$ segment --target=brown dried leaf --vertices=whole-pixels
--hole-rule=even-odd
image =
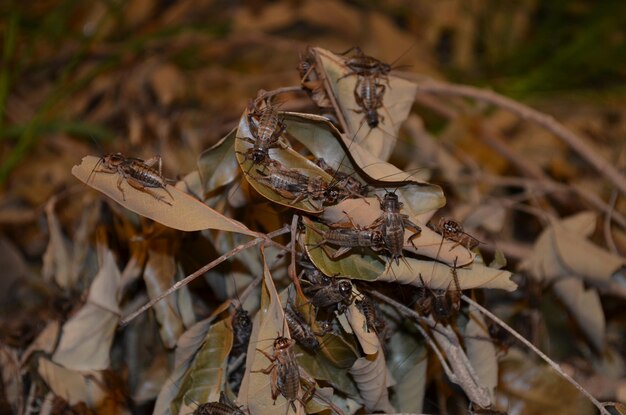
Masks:
[[[168,185],[167,189],[173,196],[172,206],[161,201],[157,201],[153,196],[133,188],[122,179],[120,184],[123,188],[127,199],[123,200],[122,194],[116,185],[121,176],[117,174],[95,173],[91,174],[100,158],[85,155],[81,164],[72,168],[72,174],[88,185],[105,194],[123,206],[132,211],[169,227],[185,231],[194,231],[206,229],[215,229],[255,236],[256,234],[238,221],[222,215],[201,202],[173,187]],[[159,194],[164,191],[158,188],[153,190]]]
[[[172,414],[170,407],[170,403],[177,395],[182,385],[182,379],[192,363],[194,357],[206,338],[207,334],[211,328],[216,317],[230,307],[230,300],[221,305],[213,312],[211,316],[197,323],[180,336],[178,340],[175,355],[174,369],[162,387],[158,395],[153,412],[155,414],[162,414],[167,415]]]
[[[235,154],[235,138],[237,134],[237,128],[234,128],[224,137],[217,143],[210,148],[202,152],[197,162],[198,168],[203,185],[204,195],[211,192],[234,181],[240,172],[239,166]]]
[[[266,414],[271,413],[288,413],[289,409],[287,400],[280,393],[275,402],[271,397],[271,376],[258,372],[268,367],[272,363],[257,349],[261,349],[272,356],[273,340],[279,335],[290,338],[289,331],[286,325],[282,306],[267,264],[263,255],[264,274],[261,303],[261,307],[254,320],[254,327],[247,353],[246,370],[239,394],[239,400],[248,407],[250,413]],[[296,402],[297,408],[302,406]]]
[[[545,229],[535,243],[532,255],[522,263],[522,269],[528,270],[533,277],[541,281],[545,279],[550,280],[561,277],[575,276],[583,279],[592,284],[602,286],[610,283],[611,278],[618,269],[626,264],[626,258],[614,255],[583,238],[593,232],[595,225],[595,214],[588,212],[583,212],[558,221],[553,221],[549,227]]]
[[[605,317],[599,295],[595,289],[591,288],[586,290],[582,281],[574,277],[559,280],[554,283],[553,288],[555,292],[575,318],[579,325],[590,341],[598,351],[602,351],[604,347],[605,334],[606,324]]]
[[[69,369],[80,370],[103,370],[108,368],[110,362],[109,358],[110,350],[120,316],[117,295],[120,284],[121,277],[112,252],[107,250],[105,252],[101,268],[91,285],[87,302],[72,318],[63,325],[61,338],[58,346],[52,358],[54,362],[62,365]]]
[[[331,89],[330,93],[334,95],[347,124],[347,135],[351,137],[371,154],[380,159],[387,160],[394,148],[400,127],[408,115],[414,100],[418,86],[414,83],[389,75],[389,84],[382,82],[386,88],[383,98],[383,106],[378,111],[380,122],[376,128],[370,129],[365,122],[364,114],[355,112],[361,109],[356,102],[354,93],[358,78],[345,66],[343,58],[321,48],[313,48],[317,55],[322,66]]]
[[[377,353],[383,354],[383,352],[378,335],[373,331],[368,331],[365,317],[361,311],[353,301],[346,311],[346,316],[351,327],[360,344],[363,351],[366,355],[374,355]],[[353,287],[353,295],[357,298],[362,297],[362,295],[354,285]]]
[[[377,281],[395,282],[417,286],[422,286],[419,275],[423,278],[425,284],[432,289],[454,289],[454,284],[451,273],[452,268],[444,264],[436,263],[432,261],[424,261],[406,257],[399,265],[392,263],[383,274],[378,277]],[[458,280],[461,290],[476,288],[492,288],[513,291],[517,288],[517,284],[510,280],[512,272],[490,268],[481,264],[475,263],[469,266],[457,269]]]
[[[397,382],[394,388],[394,392],[392,402],[395,408],[402,413],[421,413],[424,399],[427,379],[428,352],[421,337],[416,330],[407,331],[399,330],[392,337],[386,345],[388,364],[390,371]]]
[[[48,223],[50,238],[47,249],[43,257],[43,264],[42,273],[44,280],[49,280],[53,279],[60,287],[67,288],[72,288],[76,282],[76,276],[72,272],[71,247],[70,243],[63,234],[59,221],[54,211],[54,207],[57,199],[53,197],[48,202],[45,208],[46,216]]]
[[[377,411],[382,411],[386,413],[397,413],[389,401],[388,387],[393,386],[395,382],[388,370],[386,362],[382,352],[377,354],[373,360],[367,357],[363,357],[356,360],[349,372],[355,380],[365,407],[366,411],[370,412]]]
[[[0,343],[0,372],[2,385],[3,395],[2,399],[9,403],[15,414],[22,413],[24,404],[23,399],[24,395],[24,387],[21,374],[20,360],[18,356],[18,350],[11,348]]]
[[[321,201],[306,198],[293,204],[293,199],[285,196],[279,193],[269,186],[262,183],[261,178],[269,173],[268,167],[253,163],[253,161],[246,157],[247,152],[252,148],[252,144],[242,139],[253,137],[248,120],[248,110],[241,116],[234,146],[235,150],[235,155],[245,178],[256,191],[273,202],[311,213],[320,213],[323,209]],[[270,148],[269,153],[271,159],[278,162],[285,168],[294,169],[308,177],[319,177],[327,184],[332,184],[332,177],[323,170],[306,158],[283,143],[284,147]]]
[[[496,349],[490,337],[483,315],[470,306],[469,316],[469,320],[464,333],[466,350],[468,358],[476,372],[480,385],[489,390],[492,403],[494,400],[494,394],[498,381],[498,363]]]
[[[67,401],[70,406],[83,402],[90,408],[96,408],[107,396],[107,392],[103,389],[104,381],[102,374],[96,371],[76,371],[68,369],[56,364],[42,356],[38,360],[38,373],[54,393],[57,396]]]
[[[173,256],[173,245],[167,240],[161,239],[151,240],[146,266],[143,274],[149,298],[155,298],[171,287],[176,281],[176,273],[177,271],[176,262]],[[181,316],[178,301],[178,292],[155,304],[153,307],[160,329],[161,338],[166,348],[173,348],[181,334],[184,332],[184,325]],[[186,286],[179,291],[189,291]]]

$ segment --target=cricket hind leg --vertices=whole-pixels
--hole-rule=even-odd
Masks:
[[[156,200],[167,204],[170,206],[173,204],[166,200],[165,197],[157,194],[153,191],[148,188],[143,184],[129,177],[127,180],[128,184],[135,189],[148,194],[155,198]],[[169,191],[163,187],[159,187],[166,191],[169,196],[174,200],[173,197]]]

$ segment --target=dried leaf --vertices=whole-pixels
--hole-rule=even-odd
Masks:
[[[606,322],[600,298],[596,290],[592,288],[585,290],[583,282],[576,278],[565,278],[555,282],[553,286],[554,291],[574,317],[590,341],[599,352],[604,349]]]
[[[391,338],[387,344],[389,370],[397,382],[394,388],[394,393],[392,402],[397,410],[402,413],[421,413],[424,399],[426,383],[427,378],[426,373],[428,362],[428,355],[427,350],[423,343],[419,338],[418,333],[414,330],[410,332],[398,330]]]
[[[360,344],[363,351],[366,355],[374,355],[380,352],[382,355],[383,351],[378,335],[373,331],[368,331],[367,326],[366,319],[360,309],[356,306],[355,302],[352,302],[346,311],[346,316],[351,327]],[[353,295],[356,299],[362,297],[362,295],[354,285],[353,287]]]
[[[9,403],[14,413],[23,413],[23,408],[24,404],[23,399],[24,395],[24,386],[22,380],[20,362],[18,355],[18,351],[0,343],[0,371],[3,394],[3,400]]]
[[[353,377],[357,385],[366,410],[367,412],[380,411],[388,413],[397,413],[389,401],[388,391],[387,388],[396,384],[388,370],[383,353],[382,352],[375,355],[373,360],[363,357],[356,360],[349,372]]]
[[[522,269],[528,270],[533,277],[539,280],[550,280],[561,277],[576,276],[599,286],[609,284],[612,276],[618,269],[626,264],[626,258],[615,255],[587,241],[584,237],[594,231],[595,217],[587,211],[559,221],[553,221],[549,227],[545,229],[535,243],[531,257],[525,260],[522,265]]]
[[[52,353],[57,344],[57,342],[60,332],[60,323],[56,319],[48,323],[45,328],[41,331],[37,337],[27,348],[21,358],[21,365],[25,365],[31,355],[37,351],[41,351],[48,355]]]
[[[232,329],[225,319],[211,326],[202,346],[195,356],[194,360],[182,380],[178,395],[170,406],[173,414],[186,414],[194,411],[197,404],[218,401],[221,390],[226,379],[228,356],[232,347],[233,339]]]
[[[67,288],[73,288],[76,282],[76,275],[73,275],[72,270],[71,247],[70,243],[63,234],[60,224],[54,210],[56,198],[51,198],[45,208],[46,216],[48,223],[50,238],[47,249],[43,257],[43,262],[42,273],[44,280],[49,280],[53,279],[60,287]]]
[[[173,247],[170,241],[162,239],[151,240],[146,266],[143,274],[149,298],[155,298],[171,287],[176,281],[176,273],[177,271],[176,262],[173,256]],[[155,304],[153,308],[160,327],[160,333],[165,347],[170,348],[174,347],[179,337],[184,331],[184,325],[180,313],[178,301],[178,292]],[[180,290],[189,291],[186,286]]]
[[[254,320],[254,328],[247,353],[246,370],[239,394],[239,400],[248,407],[250,413],[266,414],[271,413],[288,413],[288,402],[280,393],[275,402],[271,395],[271,376],[258,372],[268,367],[271,362],[257,349],[261,349],[272,356],[273,352],[272,347],[275,337],[279,335],[289,338],[289,332],[284,317],[284,313],[270,273],[264,258],[263,257],[264,271],[264,276],[261,303],[261,307]],[[297,407],[301,405],[296,402]]]
[[[418,286],[422,285],[419,276],[421,274],[425,284],[429,287],[435,289],[446,289],[453,287],[452,268],[444,264],[408,258],[398,264],[392,263],[383,274],[379,275],[378,281],[396,282]],[[513,291],[517,288],[517,284],[510,280],[512,272],[490,268],[480,264],[475,263],[467,267],[456,269],[459,285],[462,290],[476,288],[492,288]]]
[[[434,289],[447,289],[453,284],[451,267],[437,262],[420,260],[406,257],[397,265],[393,263],[385,265],[372,251],[355,249],[353,253],[334,260],[329,257],[321,247],[322,236],[310,228],[315,227],[322,232],[328,228],[321,224],[315,223],[305,218],[304,222],[307,228],[304,238],[305,247],[310,258],[317,267],[328,276],[340,275],[349,278],[371,281],[376,280],[421,286],[420,273],[426,285]],[[458,281],[461,289],[479,288],[496,288],[511,291],[515,290],[518,286],[509,278],[513,275],[507,271],[490,268],[480,264],[475,263],[467,267],[457,268]],[[328,247],[329,251],[334,252],[334,248]]]
[[[489,407],[492,403],[489,389],[483,386],[474,368],[462,348],[455,332],[449,327],[440,325],[437,330],[432,331],[433,336],[443,351],[453,373],[453,377],[449,380],[460,386],[464,391],[470,400],[479,406],[484,408]],[[429,318],[433,327],[435,323],[431,316]]]
[[[81,372],[67,369],[54,363],[43,356],[38,359],[38,373],[54,393],[57,396],[67,401],[70,406],[83,402],[90,408],[96,408],[107,396],[107,392],[103,389],[104,381],[102,374],[96,371],[87,371]]]
[[[253,137],[248,120],[248,112],[245,112],[240,119],[235,142],[235,155],[246,179],[255,190],[265,197],[274,202],[311,213],[320,213],[323,209],[321,201],[306,198],[293,204],[293,199],[279,193],[269,186],[262,183],[262,178],[269,174],[271,167],[253,163],[251,159],[245,155],[252,148],[252,144],[242,139]],[[309,160],[290,148],[281,141],[283,147],[271,148],[269,154],[271,159],[278,162],[285,168],[296,170],[308,177],[320,177],[328,184],[332,183],[332,177],[327,173]]]
[[[419,218],[415,217],[411,220],[422,228],[421,232],[418,237],[413,240],[413,245],[407,240],[414,234],[410,229],[405,229],[405,242],[404,249],[414,253],[432,258],[452,266],[456,262],[457,266],[464,266],[470,264],[474,261],[475,255],[461,244],[445,239],[439,234],[422,224]],[[366,228],[382,215],[378,199],[366,198],[368,199],[348,199],[335,206],[328,207],[322,217],[328,222],[335,222],[346,223],[350,220],[357,225]]]
[[[121,280],[121,276],[116,264],[112,251],[105,251],[101,268],[91,285],[87,302],[70,320],[63,325],[61,338],[58,346],[52,358],[54,362],[62,365],[69,369],[80,370],[103,370],[108,368],[110,363],[109,356],[112,343],[120,316],[117,295]]]
[[[169,227],[185,231],[194,231],[206,229],[215,229],[255,236],[255,233],[236,220],[224,216],[192,197],[169,185],[167,187],[173,198],[171,206],[162,201],[157,201],[153,196],[133,188],[122,178],[120,184],[125,191],[126,201],[117,186],[118,180],[122,177],[117,174],[110,174],[98,172],[91,174],[100,159],[92,156],[85,156],[81,164],[72,168],[72,174],[84,183],[105,194],[123,206],[132,211]],[[166,192],[157,188],[155,192]]]
[[[563,265],[574,273],[589,281],[591,283],[595,282],[601,284],[607,280],[620,268],[626,265],[626,258],[615,255],[577,236],[565,228],[554,223],[554,240],[559,258],[563,261]]]
[[[216,144],[202,153],[198,159],[197,164],[203,186],[204,194],[210,193],[221,187],[226,185],[234,181],[240,173],[239,165],[235,156],[235,137],[237,133],[237,128],[232,130]]]
[[[331,89],[330,93],[334,95],[347,124],[348,134],[372,154],[381,159],[387,160],[394,148],[400,127],[408,115],[416,95],[418,86],[411,82],[392,76],[388,76],[388,82],[380,81],[385,87],[382,108],[378,109],[379,125],[375,128],[368,128],[364,114],[357,112],[362,110],[355,100],[355,90],[358,78],[344,63],[345,59],[321,48],[313,48],[323,68],[326,78]]]
[[[575,414],[585,415],[598,414],[597,410],[588,399],[571,384],[547,365],[540,363],[517,349],[511,348],[501,363],[500,368],[500,375],[501,383],[507,386],[505,391],[507,400],[511,408],[517,408],[521,413],[534,414],[543,414],[570,415],[575,407]],[[530,395],[534,399],[527,399]]]
[[[421,181],[419,173],[413,172],[406,172],[383,160],[372,155],[358,143],[347,139],[325,118],[317,115],[296,113],[284,113],[284,119],[287,134],[295,140],[299,141],[303,145],[317,158],[321,158],[332,168],[347,174],[351,174],[365,183],[375,185],[373,193],[381,197],[385,194],[384,182],[389,182],[388,186],[397,192],[401,200],[405,202],[405,213],[413,216],[440,208],[446,203],[441,187]],[[328,214],[332,215],[333,207],[325,209],[324,215]]]
[[[207,337],[207,334],[212,327],[216,317],[224,311],[231,305],[229,300],[218,307],[210,317],[198,322],[178,338],[175,357],[174,369],[161,389],[157,398],[153,412],[155,414],[171,415],[170,404],[178,394],[181,388],[183,378],[191,365],[196,354]]]
[[[494,402],[495,395],[494,394],[498,381],[498,363],[496,349],[490,337],[483,315],[470,306],[469,315],[469,320],[464,333],[467,355],[475,371],[481,386],[489,390],[491,402]]]

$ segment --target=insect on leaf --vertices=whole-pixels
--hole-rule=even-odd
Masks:
[[[337,110],[341,112],[347,125],[348,134],[364,147],[371,153],[384,160],[388,159],[395,145],[400,126],[408,116],[416,94],[418,86],[411,82],[392,76],[388,76],[388,80],[381,79],[377,82],[385,88],[382,100],[382,106],[377,110],[379,121],[378,127],[370,128],[365,120],[365,114],[356,111],[363,111],[356,101],[355,94],[358,79],[344,63],[344,58],[321,48],[313,48],[322,67],[331,89],[328,93],[334,95],[339,106]]]
[[[91,187],[103,193],[126,208],[140,215],[147,217],[168,227],[185,231],[194,231],[206,229],[215,229],[255,236],[256,234],[241,223],[225,216],[212,209],[198,200],[172,186],[167,186],[167,189],[172,196],[171,206],[162,201],[158,201],[151,195],[131,187],[123,178],[120,184],[124,190],[125,200],[117,185],[120,175],[94,171],[100,158],[92,156],[85,156],[81,164],[72,168],[73,175]],[[163,189],[156,188],[155,192],[164,192]]]
[[[273,341],[277,336],[290,337],[289,332],[285,322],[283,309],[270,272],[263,255],[264,276],[262,290],[261,307],[254,320],[255,327],[251,337],[247,356],[246,369],[239,395],[239,400],[248,407],[251,413],[286,413],[288,402],[280,393],[275,402],[272,398],[271,387],[271,375],[258,372],[268,367],[271,363],[258,349],[263,350],[272,356]]]

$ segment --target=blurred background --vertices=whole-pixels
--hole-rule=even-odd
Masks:
[[[159,153],[163,158],[166,177],[178,178],[195,169],[198,155],[230,131],[257,90],[299,85],[298,64],[300,54],[311,44],[339,53],[355,46],[401,70],[436,79],[491,89],[552,115],[590,142],[595,150],[623,172],[626,165],[626,1],[561,0],[441,0],[437,1],[397,0],[379,1],[287,0],[283,1],[169,0],[56,0],[24,1],[3,0],[0,9],[0,269],[11,271],[0,280],[0,342],[19,349],[28,345],[48,320],[65,311],[62,304],[51,304],[50,288],[32,275],[37,274],[50,237],[43,206],[55,194],[65,207],[57,211],[63,231],[73,237],[83,205],[75,196],[88,190],[69,173],[85,154],[101,155],[112,151],[145,158]],[[428,133],[460,149],[491,175],[515,174],[517,167],[488,145],[478,143],[477,135],[485,122],[494,127],[520,159],[529,161],[554,182],[575,186],[608,202],[615,193],[582,159],[553,136],[506,113],[492,111],[483,104],[461,100],[453,105],[469,115],[451,120],[445,116],[447,108],[425,99],[413,108]],[[522,260],[541,229],[535,220],[512,218],[508,252],[511,265]],[[623,300],[607,299],[602,306],[616,328],[610,335],[616,350],[626,342]],[[303,93],[288,94],[281,109],[315,113],[314,103]],[[541,288],[523,287],[523,315],[531,302],[539,309]],[[619,385],[611,382],[592,392],[615,400]],[[411,164],[401,150],[407,146],[420,150],[402,131],[405,142],[393,157],[401,164]],[[443,166],[428,166],[445,171],[431,180],[447,189],[453,186]],[[559,202],[559,215],[577,212],[585,204]],[[617,252],[625,253],[626,237],[622,229],[614,232]],[[594,368],[582,364],[591,377],[608,369],[605,361]],[[624,200],[614,195],[615,211],[626,212]],[[462,189],[446,195],[454,207],[454,199],[463,199]],[[591,348],[575,354],[574,360],[588,358]],[[623,378],[622,365],[610,379]],[[570,348],[551,352],[569,357]]]

